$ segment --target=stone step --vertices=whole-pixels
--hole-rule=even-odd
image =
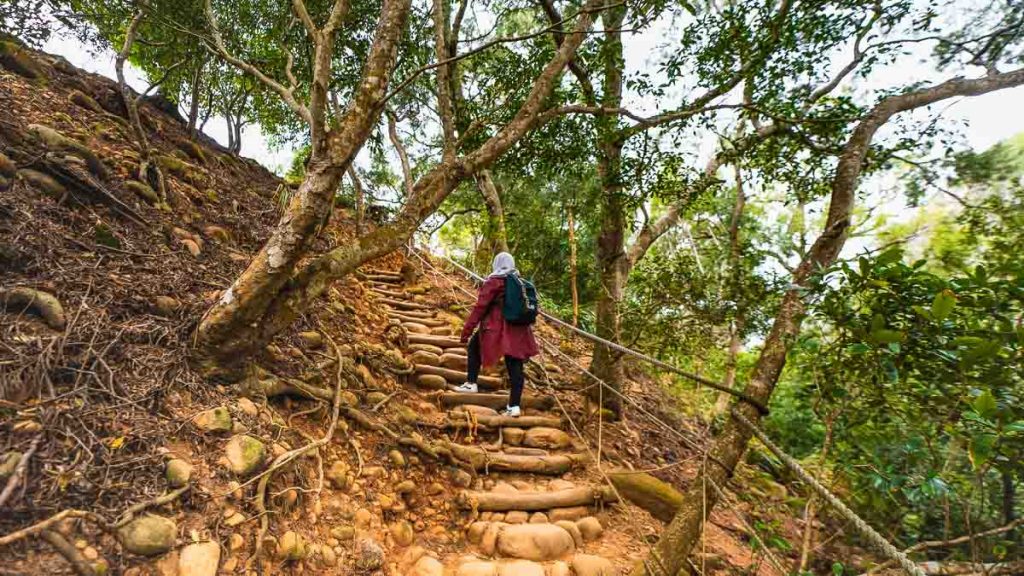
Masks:
[[[372,273],[366,274],[366,278],[371,281],[387,284],[401,284],[404,280],[402,275],[382,273]]]
[[[392,310],[388,314],[397,314],[404,317],[424,319],[432,319],[436,318],[436,312],[432,310],[400,310],[402,311]]]
[[[383,297],[379,299],[383,303],[400,310],[435,310],[432,306],[415,302],[391,298]]]
[[[469,413],[471,412],[453,410],[447,414],[446,418],[439,426],[451,428],[466,428],[478,426],[491,429],[506,428],[523,428],[527,429],[540,428],[547,430],[560,429],[564,425],[562,420],[558,418],[542,416],[522,416],[516,417],[493,414]],[[536,448],[543,448],[540,446],[530,446]]]
[[[456,384],[460,384],[466,382],[466,372],[424,364],[415,364],[414,369],[417,374],[423,374],[440,376],[444,378],[449,382]],[[497,377],[480,375],[477,381],[478,387],[489,390],[500,389],[504,386],[502,379]],[[409,334],[410,341],[414,335],[415,337],[419,335]]]
[[[397,320],[401,322],[413,322],[421,324],[431,328],[443,327],[447,327],[448,323],[442,320],[433,318],[423,318],[411,316],[405,314],[394,312],[388,314],[389,318]]]
[[[409,297],[406,293],[382,288],[372,287],[371,286],[371,290],[376,294],[388,297],[399,299],[403,299]]]
[[[460,405],[469,404],[486,407],[498,410],[507,406],[508,400],[508,394],[442,392],[436,396],[443,407],[449,408]],[[530,410],[551,410],[555,404],[553,396],[545,395],[535,395],[528,392],[522,397],[521,407]]]
[[[569,508],[583,506],[591,506],[601,503],[614,503],[619,501],[611,487],[601,486],[584,486],[554,491],[492,491],[486,492],[464,491],[458,495],[456,502],[462,508],[484,511],[497,511],[502,512],[515,510],[528,511],[541,511],[559,508]]]
[[[462,343],[456,338],[444,336],[430,335],[410,334],[408,338],[409,343],[430,344],[444,349],[451,348],[463,348]]]
[[[408,322],[404,322],[400,325],[409,333],[412,334],[430,334],[431,328],[423,324],[416,322],[410,321]]]
[[[457,458],[470,463],[476,471],[485,473],[496,472],[518,472],[545,475],[553,475],[557,476],[567,473],[575,467],[590,461],[586,454],[565,454],[542,456],[526,456],[487,451],[479,447],[448,443],[448,447]]]

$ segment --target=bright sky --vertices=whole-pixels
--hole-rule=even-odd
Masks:
[[[1024,101],[1024,86],[974,98],[966,98],[945,109],[943,116],[951,123],[963,124],[962,133],[967,144],[976,149],[983,149],[1024,130],[1024,115],[1018,113],[1020,102]],[[114,78],[114,53],[108,50],[93,54],[76,40],[55,34],[44,47],[45,51],[61,55],[80,68]],[[274,149],[256,125],[244,128],[242,154],[255,159],[270,169],[280,173],[288,168],[293,152],[290,148]],[[669,35],[655,29],[642,34],[627,34],[625,40],[627,69],[634,71],[644,68]],[[902,65],[880,71],[872,76],[864,86],[877,87],[902,83],[909,79],[935,79],[935,74],[918,58],[907,58]],[[223,118],[213,117],[206,125],[205,132],[223,144],[227,144],[227,129]],[[638,111],[652,113],[661,108],[671,107],[671,103],[651,101],[636,101],[631,103]],[[141,91],[146,85],[144,80],[136,70],[127,70],[129,83]],[[710,153],[710,146],[702,146],[706,153]],[[663,25],[671,27],[673,23],[667,22]],[[836,55],[841,59],[849,55]]]

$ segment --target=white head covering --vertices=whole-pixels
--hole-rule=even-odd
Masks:
[[[512,272],[516,271],[514,259],[512,255],[506,252],[501,252],[495,256],[492,265],[492,270],[491,277],[503,277]]]

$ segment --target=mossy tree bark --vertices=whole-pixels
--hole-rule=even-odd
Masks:
[[[991,74],[979,79],[955,79],[933,86],[885,98],[860,120],[843,149],[833,178],[828,214],[823,230],[792,275],[792,288],[785,293],[774,323],[766,339],[750,380],[743,392],[767,406],[792,343],[798,335],[805,309],[801,294],[806,288],[812,273],[832,265],[844,244],[851,219],[857,186],[871,142],[877,130],[898,113],[926,106],[952,97],[976,95],[1024,84],[1024,68],[1012,72]],[[703,490],[706,484],[724,486],[733,473],[747,447],[751,433],[730,418],[710,446],[708,463],[684,494],[684,504],[643,563],[634,568],[632,576],[676,574],[682,570],[702,531],[704,522],[718,501],[718,490]],[[750,404],[740,403],[737,408],[749,420],[756,423],[761,418],[758,410]]]
[[[304,312],[332,283],[355,270],[359,265],[402,247],[418,227],[463,180],[486,168],[540,123],[548,99],[568,61],[573,57],[591,24],[592,13],[600,9],[601,1],[591,0],[583,7],[574,28],[534,81],[529,94],[512,119],[476,149],[460,157],[446,149],[443,160],[417,180],[403,208],[393,220],[330,251],[310,258],[299,267],[299,260],[306,255],[317,224],[321,219],[346,169],[380,117],[398,43],[409,9],[410,0],[386,0],[360,85],[348,110],[330,132],[324,132],[324,105],[326,101],[328,75],[330,58],[333,35],[317,30],[306,13],[299,15],[315,41],[314,81],[308,106],[296,101],[293,89],[262,79],[311,127],[312,149],[307,175],[273,234],[256,258],[204,317],[198,329],[194,363],[209,374],[235,375],[243,362]],[[261,74],[255,68],[227,54],[213,27],[219,55],[253,75]]]

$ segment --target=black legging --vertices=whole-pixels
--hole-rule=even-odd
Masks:
[[[504,359],[511,387],[510,396],[508,406],[513,407],[520,406],[524,385],[524,360],[506,355]],[[478,333],[474,333],[467,345],[468,362],[467,371],[467,381],[476,385],[482,361]]]

